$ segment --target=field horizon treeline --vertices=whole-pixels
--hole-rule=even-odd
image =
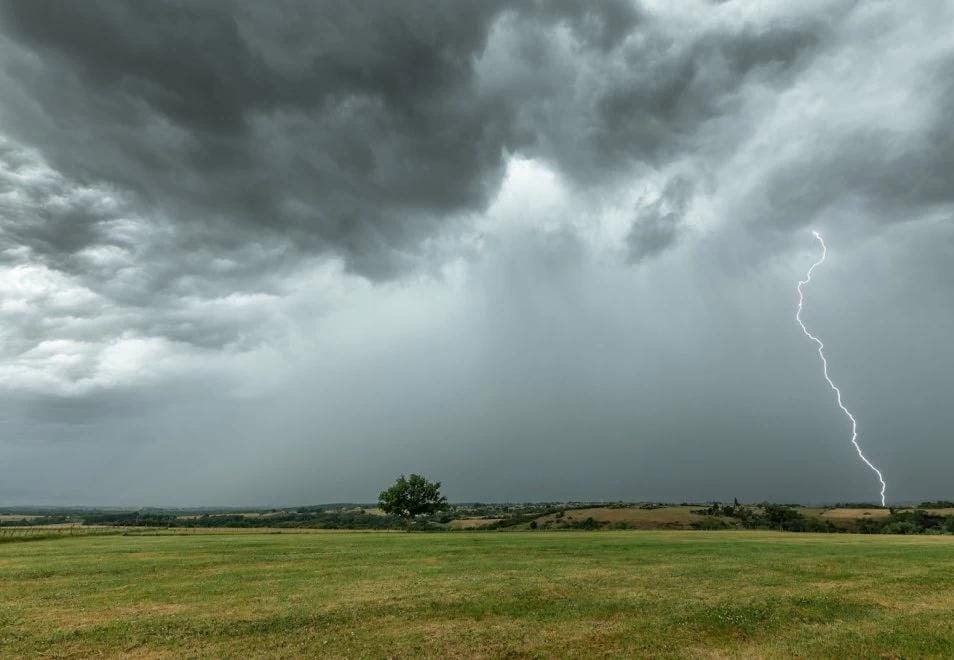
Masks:
[[[954,534],[954,502],[947,500],[924,501],[910,506],[883,507],[866,502],[849,502],[813,507],[792,503],[742,503],[736,500],[730,503],[714,502],[551,502],[449,503],[441,510],[414,517],[409,521],[383,511],[374,503],[334,503],[304,506],[257,508],[198,507],[178,508],[150,507],[137,508],[59,507],[0,507],[0,529],[76,526],[91,527],[192,529],[225,528],[394,530],[405,529],[434,532],[469,530],[587,530],[664,529],[709,530],[731,529],[774,530],[794,532],[920,534]]]

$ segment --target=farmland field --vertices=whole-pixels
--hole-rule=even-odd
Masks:
[[[954,538],[947,536],[814,535],[753,532],[620,531],[616,532],[538,532],[218,534],[77,537],[0,543],[0,655],[213,656],[539,656],[648,655],[670,657],[736,655],[763,656],[948,656],[954,654]]]

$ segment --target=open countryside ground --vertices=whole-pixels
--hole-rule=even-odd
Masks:
[[[414,534],[387,533],[187,535],[81,537],[0,544],[0,655],[295,656],[590,656],[594,655],[715,656],[719,655],[914,656],[954,654],[954,538],[792,534],[753,532],[626,531],[589,533],[575,532]]]
[[[707,516],[692,513],[705,505],[698,506],[670,506],[654,508],[626,507],[597,507],[572,509],[542,516],[536,519],[539,525],[545,526],[561,522],[576,522],[592,518],[597,521],[611,524],[624,523],[636,529],[658,529],[663,526],[678,529],[689,529],[693,522],[703,521]]]
[[[660,506],[621,505],[566,508],[557,512],[541,515],[509,528],[514,529],[528,529],[531,520],[544,529],[584,521],[589,518],[611,527],[622,526],[632,529],[691,529],[700,523],[711,522],[713,517],[695,513],[706,508],[707,504]],[[797,511],[805,517],[831,521],[841,529],[857,529],[858,523],[865,519],[885,519],[892,513],[888,509],[876,508],[863,509],[853,508],[795,507]],[[466,518],[453,521],[449,527],[457,529],[471,529],[489,526],[501,518]],[[924,509],[927,513],[938,515],[954,515],[954,509]],[[720,520],[731,526],[740,526],[739,521],[720,515]],[[900,508],[896,511],[912,510]]]

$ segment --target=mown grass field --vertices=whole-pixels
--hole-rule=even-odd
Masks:
[[[715,656],[954,656],[954,538],[725,532],[623,531],[613,532],[243,534],[77,537],[0,544],[0,656],[347,656],[351,657],[600,656],[710,657]]]

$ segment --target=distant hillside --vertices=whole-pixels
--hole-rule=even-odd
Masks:
[[[612,530],[616,529],[669,530],[765,529],[800,532],[921,533],[954,533],[954,507],[889,509],[862,504],[827,507],[807,507],[766,503],[752,504],[580,503],[548,503],[468,503],[451,505],[447,511],[415,519],[413,528],[420,531],[507,530]],[[0,529],[81,526],[141,528],[199,528],[242,529],[265,528],[394,530],[403,528],[401,520],[370,505],[346,503],[277,509],[246,510],[212,509],[40,509],[0,510]]]

